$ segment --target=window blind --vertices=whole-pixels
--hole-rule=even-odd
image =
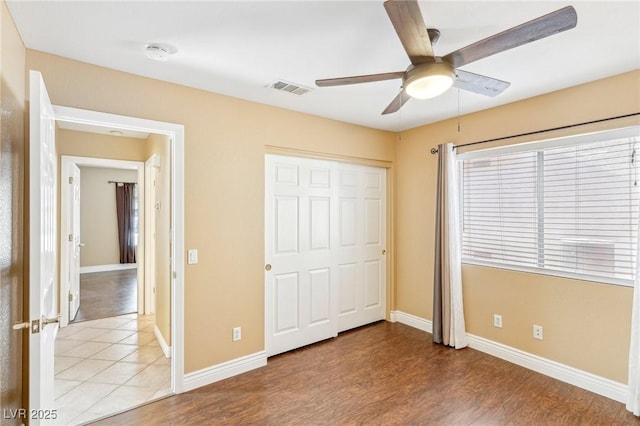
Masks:
[[[461,190],[462,250],[463,262],[472,262],[624,284],[630,284],[634,278],[639,206],[638,163],[640,152],[638,127],[619,132],[605,132],[544,143],[525,144],[510,150],[490,150],[470,156],[460,155]]]

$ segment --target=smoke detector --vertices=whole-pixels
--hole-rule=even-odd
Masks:
[[[170,55],[175,54],[178,50],[174,47],[166,44],[154,43],[149,44],[145,45],[145,55],[149,58],[153,60],[160,61],[167,61]]]

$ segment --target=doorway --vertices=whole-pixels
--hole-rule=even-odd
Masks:
[[[79,269],[89,275],[134,273],[136,299],[134,309],[135,313],[76,323],[60,329],[56,343],[55,378],[56,401],[61,419],[74,423],[90,421],[178,392],[182,381],[176,370],[182,370],[181,354],[176,347],[181,343],[177,329],[177,305],[171,302],[171,294],[181,291],[171,271],[177,267],[178,259],[168,257],[157,263],[149,254],[147,248],[151,244],[151,254],[159,251],[154,247],[156,233],[164,236],[160,243],[168,247],[173,243],[172,232],[176,225],[167,220],[176,209],[172,192],[175,184],[170,179],[179,173],[169,173],[175,161],[171,154],[175,151],[174,134],[154,134],[147,137],[149,145],[161,150],[162,155],[154,154],[148,163],[88,157],[61,156],[61,206],[73,206],[68,194],[62,194],[67,185],[69,175],[76,168],[81,169],[81,176],[90,170],[98,171],[121,170],[132,172],[133,178],[113,178],[99,177],[103,184],[110,185],[109,196],[113,196],[113,186],[122,181],[137,182],[138,222],[136,238],[138,245],[134,270],[128,270],[126,265],[114,265],[107,261],[106,268],[87,266]],[[165,284],[159,298],[167,305],[155,310],[156,285],[146,277],[149,268],[153,269],[152,277],[161,276]],[[73,251],[63,245],[76,245],[75,238],[61,239],[61,254],[66,251],[66,260],[70,259]],[[73,228],[72,220],[67,220],[66,212],[61,212],[61,225]],[[154,185],[159,175],[167,180],[160,185]],[[155,207],[159,200],[163,200],[163,211]],[[64,289],[60,295],[61,307],[66,297]],[[158,221],[165,231],[161,233],[155,228]],[[149,227],[145,221],[150,215],[153,219]],[[163,270],[157,273],[155,266],[159,263]],[[164,327],[159,327],[158,319],[163,321]],[[82,245],[89,243],[80,236]],[[61,235],[66,235],[66,231],[61,229]],[[162,218],[158,220],[157,215],[162,213]],[[149,174],[147,167],[154,169]],[[65,266],[69,263],[61,259]]]
[[[59,240],[57,209],[58,182],[60,178],[59,167],[56,163],[55,138],[56,121],[83,125],[139,131],[161,134],[168,136],[171,168],[170,187],[171,203],[167,205],[171,218],[170,245],[172,256],[170,262],[170,324],[172,351],[170,363],[171,393],[183,392],[184,368],[183,354],[184,340],[184,185],[184,129],[181,125],[52,105],[41,74],[36,71],[29,71],[30,134],[29,201],[29,283],[29,321],[20,325],[31,328],[29,340],[29,407],[32,412],[46,411],[52,407],[55,396],[54,381],[54,347],[59,329],[59,296],[57,263],[59,247],[55,240]],[[73,403],[77,403],[85,394],[81,392]],[[34,418],[34,424],[40,423]]]
[[[136,182],[136,189],[134,211],[143,211],[150,206],[145,206],[145,167],[143,162],[77,156],[61,155],[61,194],[60,223],[61,227],[60,258],[60,299],[61,327],[65,327],[69,322],[101,318],[135,312],[144,314],[145,274],[144,262],[120,263],[117,210],[113,186],[125,182]],[[145,214],[135,214],[134,238],[138,244],[137,256],[140,260],[145,258]]]

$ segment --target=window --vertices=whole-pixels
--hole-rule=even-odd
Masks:
[[[460,154],[461,217],[462,223],[462,257],[465,262],[627,285],[632,284],[635,272],[639,202],[638,163],[640,152],[640,127],[629,128]]]

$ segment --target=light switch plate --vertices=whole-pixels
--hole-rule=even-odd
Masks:
[[[198,262],[198,250],[196,249],[191,249],[189,250],[188,251],[188,256],[187,263],[190,264],[197,264]]]

